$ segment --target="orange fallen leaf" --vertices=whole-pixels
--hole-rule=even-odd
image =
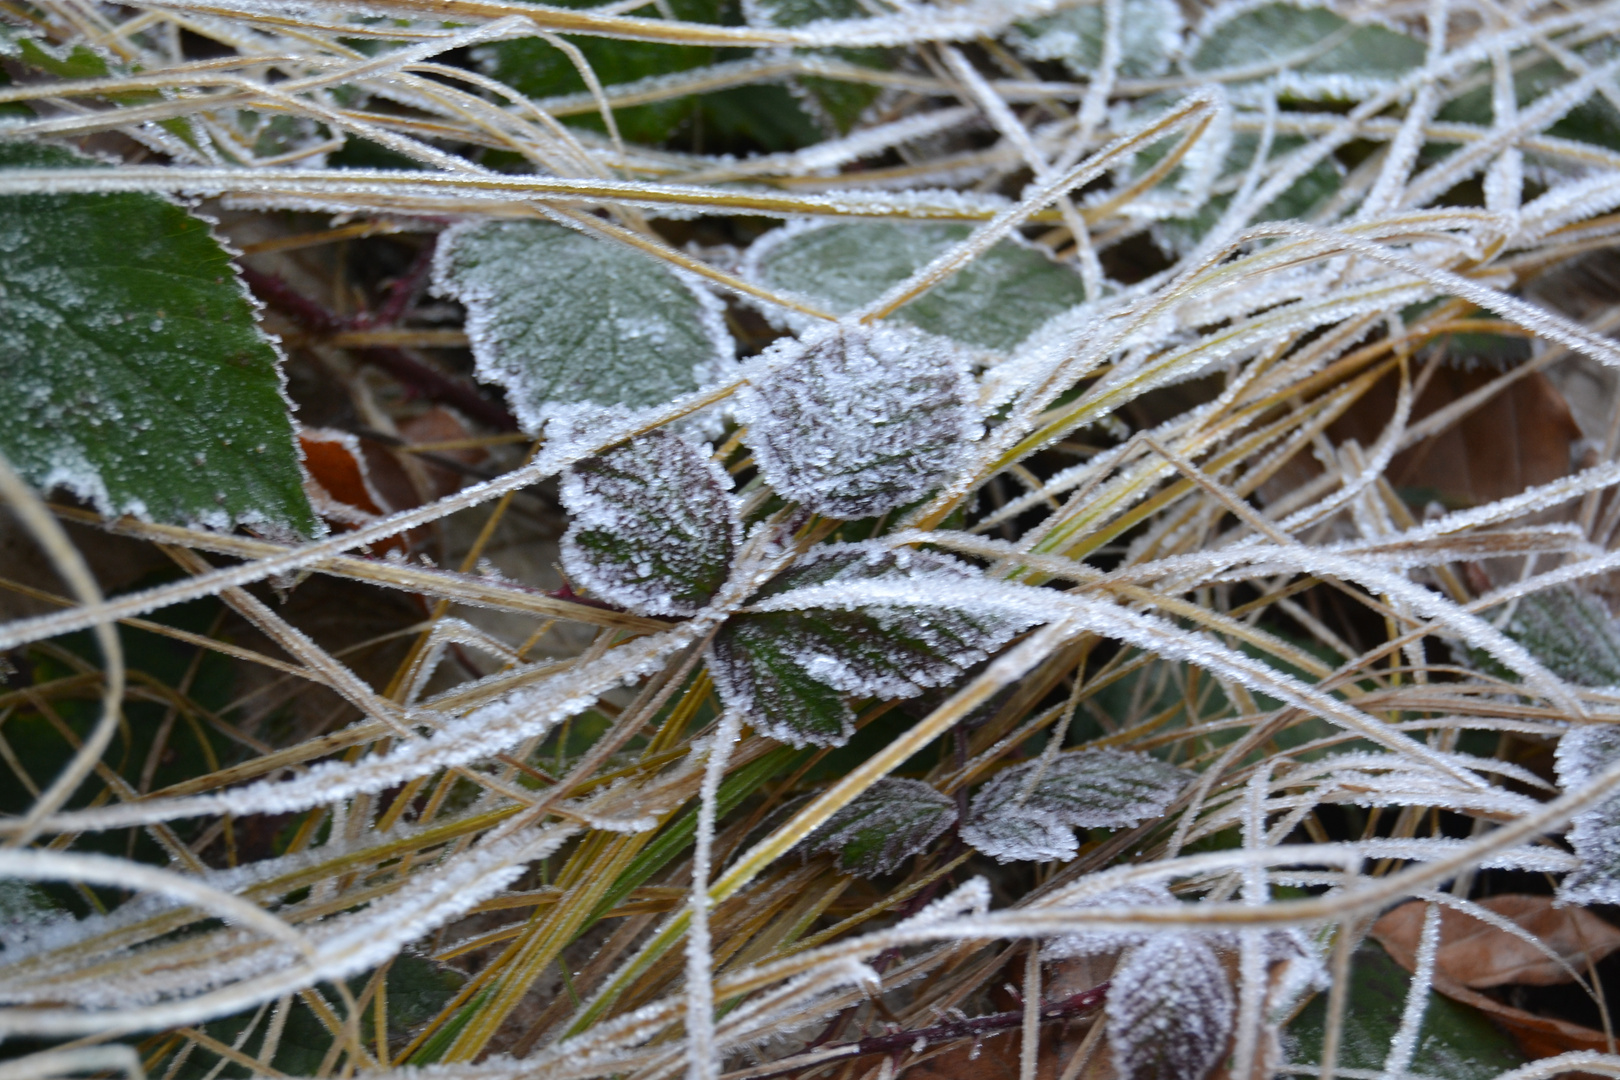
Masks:
[[[1569,966],[1562,965],[1529,942],[1466,913],[1448,907],[1441,909],[1440,942],[1434,970],[1449,981],[1475,990],[1510,984],[1555,985],[1574,981],[1570,969],[1583,974],[1587,963],[1601,960],[1620,947],[1620,930],[1582,907],[1555,907],[1551,896],[1503,895],[1480,901],[1479,905],[1509,920],[1539,940]],[[1427,904],[1414,900],[1391,910],[1376,922],[1370,934],[1403,966],[1411,970]]]

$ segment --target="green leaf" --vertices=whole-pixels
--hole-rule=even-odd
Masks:
[[[1546,134],[1600,146],[1620,151],[1620,113],[1603,95],[1595,93],[1547,128]],[[1557,61],[1548,59],[1517,69],[1514,74],[1515,97],[1519,110],[1532,106],[1537,99],[1573,80],[1574,76]],[[1437,114],[1439,120],[1491,125],[1495,119],[1488,67],[1482,66],[1470,82],[1482,80],[1485,85],[1477,86],[1447,103]],[[1614,41],[1604,41],[1575,50],[1588,64],[1599,66],[1613,58],[1620,49]]]
[[[1312,76],[1328,97],[1355,97],[1364,92],[1356,86],[1368,80],[1381,82],[1400,78],[1424,64],[1426,49],[1418,40],[1376,24],[1354,25],[1325,7],[1304,7],[1283,3],[1274,3],[1244,10],[1224,19],[1217,16],[1203,32],[1187,66],[1196,73],[1271,65],[1307,79],[1286,81],[1288,91],[1309,96]]]
[[[955,801],[920,780],[884,778],[834,814],[804,842],[811,853],[836,853],[842,871],[867,878],[895,872],[908,858],[925,850],[957,820]]]
[[[798,76],[793,81],[795,95],[811,114],[830,132],[846,135],[882,94],[881,88],[873,85],[815,76]],[[858,0],[744,0],[743,9],[749,25],[776,28],[795,28],[823,20],[849,20],[869,17],[872,13]],[[892,67],[896,60],[894,50],[839,48],[813,51],[811,55],[821,55],[848,63],[882,70]]]
[[[847,697],[901,699],[949,682],[1029,625],[1008,616],[967,611],[930,602],[930,583],[958,583],[978,576],[975,569],[943,555],[855,545],[830,545],[813,552],[774,580],[753,599],[790,601],[794,590],[875,581],[913,585],[916,602],[845,608],[808,608],[745,613],[729,618],[710,648],[709,667],[726,707],[739,710],[756,730],[794,746],[840,746],[852,735],[854,718]]]
[[[1620,798],[1609,798],[1573,816],[1566,838],[1581,864],[1563,880],[1559,892],[1561,901],[1578,904],[1612,904],[1620,901]],[[1587,724],[1574,727],[1561,737],[1555,756],[1557,779],[1566,792],[1584,788],[1620,759],[1620,730],[1609,724]]]
[[[1121,828],[1162,815],[1190,780],[1190,773],[1144,754],[1100,749],[1058,755],[1049,765],[1039,760],[1004,770],[987,783],[975,797],[961,835],[967,843],[1000,861],[1067,861],[1079,851],[1073,828]]]
[[[841,316],[868,303],[968,236],[970,226],[938,223],[846,222],[829,225],[792,226],[768,235],[751,248],[744,266],[744,275],[764,286],[796,296]],[[1009,351],[1047,321],[1086,299],[1079,276],[1030,247],[1005,239],[948,280],[901,308],[891,318],[969,345],[999,351]]]
[[[1601,599],[1565,585],[1520,598],[1505,632],[1522,645],[1552,673],[1576,685],[1594,687],[1620,685],[1620,628]]]
[[[1021,54],[1033,60],[1059,60],[1077,75],[1086,76],[1098,70],[1103,52],[1105,25],[1102,4],[1073,7],[1017,27],[1020,33],[1012,39]],[[1141,78],[1162,74],[1169,67],[1169,58],[1181,41],[1182,19],[1179,7],[1170,0],[1124,0],[1121,7],[1119,76]]]
[[[546,222],[497,221],[460,225],[442,235],[434,263],[434,288],[467,306],[467,325],[480,379],[504,386],[512,409],[526,430],[536,433],[546,420],[548,404],[583,402],[641,407],[664,403],[719,375],[731,363],[733,347],[720,302],[702,288],[647,255]]]
[[[761,358],[735,401],[738,419],[748,427],[748,441],[762,476],[780,495],[824,516],[846,519],[866,518],[911,503],[955,477],[971,460],[971,445],[983,431],[965,359],[951,342],[910,330],[836,324],[777,342]]]
[[[1488,1080],[1525,1063],[1512,1039],[1494,1027],[1483,1013],[1430,991],[1409,1073],[1445,1080]],[[1411,977],[1378,946],[1369,942],[1358,949],[1353,958],[1338,1064],[1340,1069],[1382,1070],[1403,1013]],[[1286,1059],[1298,1065],[1319,1064],[1326,1020],[1326,995],[1319,995],[1307,1005],[1284,1033]]]
[[[102,513],[224,528],[239,522],[267,524],[312,534],[317,525],[306,498],[275,348],[258,327],[254,307],[236,277],[230,258],[202,221],[157,196],[131,193],[104,195],[27,195],[0,199],[0,385],[7,395],[9,421],[0,432],[0,447],[22,473],[42,488],[63,487],[92,501]],[[92,162],[57,147],[0,142],[0,167],[21,168],[92,166]]]
[[[1234,999],[1226,972],[1211,946],[1194,934],[1161,931],[1125,954],[1111,978],[1105,1023],[1115,1073],[1122,1080],[1203,1080],[1225,1055],[1233,1024]]]
[[[1345,172],[1336,158],[1329,157],[1317,163],[1274,200],[1254,213],[1246,224],[1271,221],[1306,220],[1326,206],[1341,188]],[[1168,219],[1154,225],[1154,237],[1164,249],[1177,254],[1186,254],[1216,225],[1231,203],[1232,195],[1228,193],[1210,197],[1193,217]],[[1258,136],[1252,133],[1238,133],[1233,139],[1218,182],[1229,192],[1237,187],[1258,150]],[[1303,145],[1306,141],[1298,136],[1279,136],[1273,142],[1267,161],[1275,161]]]
[[[560,546],[563,565],[570,578],[603,599],[644,615],[692,615],[705,606],[727,578],[742,528],[729,493],[730,477],[708,455],[673,433],[659,429],[599,456],[584,459],[565,474],[561,483],[562,503],[575,517]]]

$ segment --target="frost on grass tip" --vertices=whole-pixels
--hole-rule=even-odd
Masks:
[[[922,781],[885,777],[836,813],[805,842],[810,853],[836,853],[841,870],[858,876],[873,877],[895,872],[908,858],[925,850],[958,819],[954,801]]]
[[[1073,828],[1120,828],[1161,815],[1187,784],[1191,774],[1144,754],[1104,749],[1061,755],[1049,763],[1039,760],[1002,771],[976,794],[961,833],[965,842],[1004,863],[1014,861],[1067,861],[1079,851]]]
[[[1560,899],[1577,904],[1620,904],[1620,795],[1606,800],[1573,816],[1566,838],[1580,862],[1580,867],[1567,875],[1559,890]],[[1567,791],[1578,790],[1620,760],[1620,729],[1608,724],[1588,724],[1575,727],[1561,737],[1554,760],[1559,784]]]
[[[777,577],[752,598],[791,602],[793,590],[867,582],[906,583],[916,586],[913,602],[746,612],[730,617],[711,646],[710,668],[725,705],[742,713],[756,730],[793,745],[841,746],[853,732],[854,716],[848,698],[902,699],[947,683],[1027,627],[1029,622],[999,613],[972,612],[939,605],[930,598],[930,582],[957,582],[977,576],[977,570],[941,554],[838,544],[814,552]]]
[[[762,476],[780,495],[824,516],[848,520],[873,516],[917,500],[954,478],[971,461],[971,444],[983,432],[965,356],[949,341],[913,330],[837,324],[779,342],[765,352],[738,395],[737,411]]]
[[[560,487],[562,502],[574,518],[560,545],[563,567],[572,580],[598,597],[638,613],[653,615],[692,615],[705,606],[727,578],[742,529],[730,493],[730,478],[709,456],[678,435],[660,429],[581,462],[563,474]]]
[[[550,406],[582,403],[644,407],[666,402],[715,378],[732,363],[734,349],[719,300],[672,269],[636,251],[553,224],[529,221],[496,221],[460,225],[443,234],[434,262],[434,289],[466,305],[466,325],[480,378],[504,387],[512,410],[527,432],[539,432]]]
[[[1212,948],[1195,936],[1172,932],[1155,934],[1148,942],[1125,955],[1111,977],[1105,1023],[1114,1066],[1120,1080],[1202,1080],[1225,1055],[1233,1024],[1233,995],[1226,972]]]

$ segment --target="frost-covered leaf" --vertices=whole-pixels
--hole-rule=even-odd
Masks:
[[[1594,687],[1620,685],[1620,627],[1599,598],[1566,585],[1521,597],[1505,631],[1556,675],[1578,685]]]
[[[129,513],[151,520],[227,527],[239,522],[268,524],[311,534],[317,526],[306,498],[275,348],[259,328],[253,304],[237,279],[228,253],[210,234],[208,224],[158,196],[130,193],[103,195],[31,195],[0,198],[0,387],[5,395],[7,422],[0,426],[0,448],[20,471],[41,488],[65,487],[109,515]],[[58,147],[0,142],[0,168],[95,167],[95,163]]]
[[[1429,1076],[1438,1080],[1491,1080],[1525,1063],[1525,1058],[1510,1036],[1498,1028],[1479,1010],[1452,1000],[1429,990],[1421,1024],[1407,1076]],[[1377,945],[1367,944],[1354,953],[1338,1058],[1338,1068],[1379,1072],[1385,1067],[1392,1041],[1400,1028],[1411,978]],[[1289,1062],[1313,1066],[1320,1062],[1327,1017],[1327,995],[1319,995],[1306,1005],[1284,1034]]]
[[[1212,947],[1193,935],[1164,931],[1124,956],[1111,978],[1106,1017],[1106,1030],[1115,1070],[1121,1080],[1202,1080],[1225,1055],[1232,1028],[1234,1001],[1227,975]]]
[[[1325,94],[1336,97],[1358,97],[1358,83],[1394,80],[1423,65],[1426,47],[1415,39],[1377,24],[1354,25],[1327,8],[1273,3],[1255,7],[1231,7],[1203,29],[1187,66],[1194,72],[1265,67],[1281,68],[1296,77],[1284,81],[1290,91],[1298,93],[1317,83]]]
[[[58,908],[44,891],[30,882],[13,879],[0,879],[0,957],[4,956],[8,949],[14,949],[48,927],[71,918],[68,913]]]
[[[783,339],[766,351],[737,397],[737,416],[749,428],[747,439],[763,477],[780,495],[824,516],[853,519],[872,516],[917,500],[952,479],[971,459],[971,444],[983,432],[965,356],[948,341],[910,329],[837,325],[813,329],[798,339]]]
[[[751,247],[744,265],[744,275],[768,288],[799,297],[836,314],[848,313],[873,300],[970,234],[970,226],[943,223],[845,222],[830,225],[792,226],[768,235]],[[1026,245],[1004,239],[954,276],[898,310],[891,318],[972,346],[1001,351],[1010,350],[1048,320],[1085,300],[1080,276]]]
[[[1042,950],[1042,958],[1051,960],[1104,955],[1145,944],[1151,936],[1149,932],[1133,930],[1087,930],[1051,939]],[[1126,886],[1088,898],[1076,907],[1083,908],[1137,906],[1163,906],[1176,902],[1173,894],[1161,882]]]
[[[1162,814],[1191,778],[1185,771],[1141,753],[1102,749],[1060,755],[1047,767],[1038,760],[1000,772],[975,795],[962,835],[966,842],[1001,862],[1069,860],[1078,850],[1073,828],[1123,828]],[[1040,775],[1026,795],[1024,790],[1036,772]]]
[[[1572,819],[1566,838],[1582,865],[1564,879],[1559,894],[1561,899],[1575,904],[1620,903],[1620,797],[1614,797],[1579,813]],[[1595,777],[1620,760],[1620,728],[1607,724],[1587,724],[1573,728],[1560,739],[1555,758],[1558,781],[1566,791],[1574,790],[1591,782]]]
[[[645,255],[553,224],[527,221],[469,223],[450,230],[442,236],[434,266],[435,288],[467,305],[467,327],[481,379],[504,386],[513,411],[527,431],[538,432],[549,404],[586,402],[637,407],[656,405],[697,388],[731,364],[734,347],[717,298]]]
[[[574,519],[561,544],[562,565],[572,580],[597,596],[638,613],[658,615],[692,615],[705,606],[727,577],[742,528],[729,493],[730,477],[709,456],[678,435],[660,429],[577,464],[562,477],[561,500]]]
[[[1018,27],[1022,35],[1013,39],[1020,52],[1030,59],[1062,61],[1076,75],[1089,75],[1099,67],[1103,52],[1105,28],[1103,7],[1100,3],[1073,7]],[[1161,74],[1167,69],[1170,56],[1179,44],[1182,27],[1181,9],[1170,0],[1123,0],[1121,6],[1119,75],[1133,79]]]
[[[822,608],[746,613],[729,618],[711,647],[710,668],[726,707],[739,710],[758,731],[793,745],[843,745],[853,731],[854,715],[845,697],[908,698],[946,683],[1002,645],[1028,625],[999,614],[977,613],[931,604],[927,587],[931,581],[959,582],[976,576],[978,571],[951,558],[933,553],[838,545],[819,549],[773,580],[754,599],[786,596],[796,589],[866,581],[915,583],[917,603],[872,605],[851,610]]]
[[[1546,134],[1620,150],[1620,112],[1603,94],[1596,93],[1574,107],[1546,129]],[[1520,110],[1532,106],[1536,100],[1571,81],[1575,76],[1559,62],[1549,59],[1517,68],[1513,74],[1516,103]],[[1495,120],[1488,68],[1482,66],[1476,77],[1467,84],[1473,87],[1446,104],[1437,115],[1437,119],[1473,123],[1488,126]],[[1620,43],[1609,38],[1571,50],[1590,66],[1600,66],[1620,53]]]
[[[879,781],[851,803],[838,811],[805,842],[812,853],[830,852],[839,855],[839,865],[845,872],[869,878],[894,872],[910,857],[923,851],[957,820],[955,801],[920,780],[886,778]]]
[[[1306,220],[1326,206],[1341,188],[1346,170],[1331,156],[1318,162],[1275,199],[1252,214],[1247,223],[1289,220]],[[1166,250],[1176,254],[1186,254],[1218,223],[1231,204],[1232,194],[1222,193],[1210,197],[1194,216],[1172,218],[1156,223],[1153,229],[1155,240]],[[1241,174],[1249,167],[1258,148],[1258,137],[1251,133],[1240,133],[1233,138],[1223,166],[1221,179],[1235,188]],[[1267,161],[1274,161],[1303,145],[1306,140],[1296,136],[1279,136],[1273,142]]]

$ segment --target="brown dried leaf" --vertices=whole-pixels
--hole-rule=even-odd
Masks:
[[[1461,986],[1479,989],[1509,984],[1554,985],[1572,981],[1571,972],[1526,941],[1458,910],[1441,908],[1440,946],[1436,955],[1437,989],[1441,978]],[[1513,922],[1540,940],[1577,971],[1583,971],[1588,961],[1596,963],[1620,947],[1620,930],[1581,907],[1554,907],[1551,896],[1505,895],[1482,900],[1479,904]],[[1370,934],[1404,967],[1411,971],[1426,904],[1413,900],[1390,911],[1376,922]]]

